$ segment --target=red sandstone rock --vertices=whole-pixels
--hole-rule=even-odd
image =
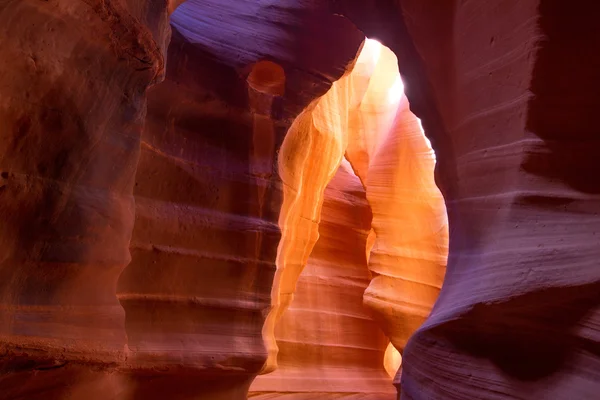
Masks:
[[[152,92],[139,169],[136,177],[147,87],[162,80],[169,33],[167,13],[182,2],[127,0],[4,0],[0,6],[0,248],[0,399],[243,398],[255,373],[276,367],[275,324],[291,300],[299,277],[317,242],[322,199],[348,144],[347,156],[362,181],[374,214],[373,228],[387,234],[376,236],[370,268],[377,273],[365,297],[382,329],[403,352],[402,397],[408,399],[593,399],[599,392],[599,242],[596,112],[598,28],[596,3],[553,0],[489,1],[346,0],[323,2],[187,1],[171,20],[176,28],[167,80]],[[389,128],[395,135],[357,135],[346,128],[341,136],[312,137],[314,132],[360,124],[332,122],[331,106],[342,106],[344,83],[333,87],[337,98],[310,104],[343,74],[362,36],[338,14],[344,14],[368,36],[379,39],[397,54],[412,112],[419,116],[437,152],[437,182],[444,196],[451,228],[448,267],[441,295],[428,320],[404,346],[409,335],[422,322],[439,286],[443,236],[430,236],[421,252],[439,256],[416,261],[406,285],[385,256],[405,247],[400,224],[390,224],[387,205],[407,198],[388,183],[408,175],[393,167],[412,135],[401,136],[392,127],[404,125],[402,132],[418,132],[410,113]],[[268,61],[265,79],[255,67],[257,61]],[[216,262],[203,262],[201,274],[192,268],[207,256]],[[409,282],[422,280],[430,277],[425,290]],[[315,167],[301,157],[326,160]],[[316,128],[308,114],[321,112]],[[290,132],[283,138],[293,119],[304,110]],[[268,169],[276,160],[288,170]],[[216,313],[225,307],[235,318]],[[437,207],[422,214],[439,216]],[[128,246],[133,231],[131,266]],[[283,228],[278,242],[276,224]],[[274,264],[279,268],[272,286]]]
[[[341,73],[355,56],[362,37],[346,20],[332,16],[319,32],[300,31],[296,39],[301,43],[316,34],[336,28],[337,34],[351,38],[347,47],[331,56],[322,77],[300,78],[320,67],[314,54],[323,50],[318,46],[308,53],[273,53],[270,61],[261,60],[264,43],[253,43],[254,48],[245,46],[246,58],[240,59],[219,53],[221,46],[198,44],[195,40],[221,40],[227,25],[197,37],[194,32],[173,30],[166,81],[149,92],[149,110],[136,181],[137,214],[132,241],[132,261],[121,277],[118,296],[125,309],[130,361],[139,373],[152,373],[157,367],[176,375],[183,371],[205,380],[206,388],[215,377],[227,377],[232,398],[244,392],[248,382],[262,369],[267,356],[262,330],[271,302],[271,289],[280,234],[277,222],[282,202],[280,176],[275,168],[280,146],[292,119],[288,115],[301,107],[302,96],[313,98],[323,93],[331,83],[327,77]],[[175,25],[190,18],[208,18],[211,11],[191,2],[189,8],[181,8],[174,17]],[[299,68],[288,73],[284,67],[292,55]],[[235,19],[234,9],[229,9],[230,16]]]
[[[254,375],[262,368],[267,356],[261,332],[268,307],[278,239],[279,177],[273,167],[277,149],[293,117],[312,99],[323,94],[354,57],[363,36],[344,18],[310,11],[301,18],[324,22],[310,30],[291,31],[293,36],[281,35],[281,24],[262,42],[254,42],[255,52],[242,59],[220,55],[221,46],[192,45],[184,35],[176,35],[173,42],[172,77],[156,89],[159,98],[152,97],[139,167],[140,133],[145,113],[145,88],[163,78],[165,45],[169,35],[165,4],[155,9],[142,2],[101,1],[91,4],[62,1],[46,2],[5,2],[0,8],[0,18],[16,40],[5,42],[3,64],[3,140],[1,211],[5,219],[0,241],[6,251],[1,270],[3,375],[0,380],[2,398],[47,396],[80,398],[94,391],[99,398],[147,396],[243,398]],[[263,58],[269,38],[283,41],[270,58],[290,70],[291,84],[281,80],[281,70],[264,74],[256,63]],[[119,305],[116,294],[117,279],[130,260],[128,249],[134,221],[133,185],[136,170],[136,226],[131,243],[132,261],[119,280]],[[337,37],[344,37],[346,45],[325,57],[321,56]],[[311,53],[309,45],[320,36],[330,37]],[[32,41],[42,27],[50,32],[39,43]],[[258,21],[250,32],[255,35],[262,22]],[[221,37],[220,29],[213,29],[213,38]],[[218,9],[212,20],[225,17]],[[239,9],[229,9],[232,19]],[[291,38],[297,48],[284,43]],[[38,373],[54,367],[53,373]],[[288,9],[290,17],[299,10]]]
[[[145,88],[161,79],[164,67],[163,55],[169,30],[165,8],[158,5],[143,10],[120,2],[77,2],[64,0],[44,2],[24,0],[0,3],[1,48],[0,67],[0,133],[0,167],[3,182],[0,194],[0,249],[0,340],[2,352],[11,357],[16,354],[34,364],[40,359],[50,359],[50,365],[71,361],[99,364],[121,362],[125,343],[124,314],[115,295],[117,278],[130,260],[128,248],[134,217],[133,185],[139,153],[139,139],[145,119]]]
[[[403,349],[409,337],[426,318],[437,296],[443,277],[447,251],[447,222],[442,198],[433,180],[434,158],[417,120],[407,108],[395,56],[376,42],[367,41],[353,69],[333,85],[329,92],[299,116],[287,134],[280,152],[279,168],[284,184],[284,200],[280,222],[282,229],[272,301],[275,307],[266,322],[266,340],[271,339],[271,333],[288,306],[292,306],[296,285],[318,238],[319,225],[323,216],[321,205],[326,198],[325,189],[345,153],[362,180],[370,208],[374,210],[371,239],[363,244],[363,251],[373,256],[366,267],[374,274],[364,296],[365,304],[398,349]],[[276,376],[258,379],[254,390],[282,390],[283,382],[294,381],[293,368],[276,372]],[[293,330],[311,329],[296,321],[280,339],[284,343]],[[324,356],[318,366],[325,369],[331,361]],[[337,378],[333,378],[330,387],[336,387]],[[379,359],[379,370],[383,371],[383,360]],[[319,386],[303,389],[317,391]],[[303,354],[295,354],[296,358],[303,359]],[[273,369],[268,362],[266,371]],[[329,384],[324,378],[322,385]]]

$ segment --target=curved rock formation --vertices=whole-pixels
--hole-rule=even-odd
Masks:
[[[369,265],[373,278],[364,296],[365,305],[372,309],[383,330],[397,349],[402,350],[410,336],[424,322],[436,299],[444,277],[447,252],[448,230],[445,207],[440,193],[433,179],[435,157],[423,133],[417,118],[410,112],[398,71],[396,58],[390,50],[374,42],[369,42],[380,47],[376,56],[377,61],[366,92],[358,108],[351,111],[354,124],[350,126],[347,156],[364,182],[368,201],[373,211],[373,222],[374,240]]]
[[[0,264],[0,399],[109,398],[119,391],[120,379],[104,372],[126,360],[124,314],[115,294],[118,277],[130,260],[129,245],[134,219],[133,186],[139,154],[140,138],[146,112],[145,93],[148,86],[161,80],[164,73],[164,56],[170,33],[166,4],[158,2],[140,8],[141,2],[101,1],[76,2],[65,0],[45,1],[3,1],[0,5],[1,46],[0,75],[0,167],[2,182],[0,189],[0,245],[2,252]]]
[[[278,358],[278,368],[273,372],[257,377],[250,389],[250,399],[273,399],[355,398],[380,400],[394,398],[394,390],[389,376],[385,374],[383,359],[388,340],[362,306],[362,296],[370,281],[367,263],[368,255],[366,251],[372,216],[362,184],[354,174],[348,162],[343,162],[325,190],[319,225],[319,238],[297,283],[293,301],[276,326],[275,333],[279,349]]]
[[[507,399],[525,395],[529,398],[584,399],[598,396],[600,361],[598,357],[599,330],[600,274],[596,259],[600,252],[599,240],[594,232],[598,229],[599,187],[591,171],[599,169],[597,159],[588,152],[598,140],[591,127],[593,108],[588,92],[574,89],[581,83],[594,81],[592,62],[584,53],[600,43],[599,32],[589,33],[600,8],[595,4],[580,2],[572,7],[556,1],[504,2],[501,23],[491,8],[480,9],[465,4],[443,19],[451,19],[459,26],[466,21],[477,21],[464,32],[465,39],[477,32],[477,40],[461,40],[455,43],[457,54],[467,51],[479,57],[464,57],[451,77],[456,89],[438,89],[438,96],[456,104],[452,117],[444,117],[447,132],[453,139],[454,164],[460,179],[442,186],[455,188],[447,198],[454,238],[451,246],[448,275],[438,304],[428,322],[413,339],[407,349],[406,362],[410,366],[402,380],[410,398],[427,397],[456,399],[469,397]],[[432,55],[419,44],[429,39],[415,33],[415,40],[426,60]],[[454,363],[437,363],[440,354],[452,357]],[[469,372],[457,365],[470,365]],[[451,112],[440,107],[443,115]],[[568,67],[560,60],[569,60]]]
[[[331,90],[297,119],[284,140],[279,161],[280,173],[284,183],[284,200],[280,222],[282,234],[277,263],[278,270],[273,287],[273,310],[267,328],[272,328],[282,313],[292,301],[298,280],[316,241],[326,186],[345,153],[362,180],[370,206],[374,210],[372,250],[364,248],[373,255],[367,266],[374,276],[364,296],[365,302],[397,349],[403,349],[409,337],[426,318],[437,297],[443,278],[447,249],[447,222],[443,200],[433,180],[434,157],[417,119],[409,110],[393,53],[376,42],[368,39],[352,71],[333,84]],[[266,331],[265,338],[270,339],[271,332]]]
[[[142,151],[136,179],[136,222],[131,243],[132,262],[121,276],[118,295],[125,310],[130,365],[139,380],[146,376],[163,379],[160,387],[201,385],[204,397],[243,398],[250,382],[263,367],[267,357],[262,331],[268,309],[280,232],[277,224],[282,200],[281,178],[275,166],[282,142],[303,97],[311,98],[320,95],[354,58],[360,42],[359,32],[340,17],[334,17],[317,32],[303,31],[284,38],[280,30],[270,31],[268,10],[258,7],[251,31],[255,36],[259,27],[266,36],[263,42],[246,43],[229,41],[227,46],[236,46],[231,53],[219,53],[231,28],[226,24],[201,33],[188,28],[221,18],[246,18],[228,4],[192,1],[183,5],[173,16],[174,28],[166,81],[149,91],[149,113],[142,141]],[[319,70],[318,46],[305,54],[294,54],[294,48],[264,46],[269,41],[295,40],[301,43],[312,39],[311,35],[324,34],[330,29],[356,39],[330,57],[331,63],[324,65],[323,76],[301,77]],[[293,59],[300,68],[284,68]],[[245,57],[232,57],[240,51],[244,45]],[[188,383],[181,383],[181,374],[190,376]]]
[[[279,230],[275,222],[279,206],[280,191],[271,171],[273,152],[253,153],[253,136],[268,137],[274,147],[276,139],[271,107],[254,116],[247,109],[234,107],[202,87],[202,78],[181,76],[180,81],[174,81],[169,73],[167,80],[149,92],[149,115],[142,140],[142,152],[136,178],[136,222],[131,243],[132,261],[121,277],[119,284],[119,298],[126,312],[126,324],[131,362],[136,369],[151,372],[159,367],[174,374],[189,373],[212,381],[225,374],[231,375],[227,383],[232,391],[249,383],[252,372],[259,370],[264,362],[264,347],[260,332],[262,311],[269,306],[268,287],[274,268],[275,249],[279,240]],[[178,54],[172,54],[169,71],[185,70],[184,59]],[[184,43],[179,35],[171,44]],[[219,128],[219,134],[203,134]],[[188,59],[187,68],[197,65]],[[237,83],[242,87],[246,84],[240,79]],[[260,166],[268,166],[264,174]]]
[[[167,2],[97,1],[76,3],[60,0],[43,3],[7,1],[0,6],[0,19],[4,25],[2,75],[3,118],[1,212],[6,222],[2,227],[1,312],[3,398],[47,396],[77,398],[95,390],[100,398],[162,396],[244,397],[248,384],[267,358],[261,334],[272,278],[274,257],[279,235],[277,226],[279,179],[272,167],[282,137],[294,116],[344,72],[363,37],[347,20],[307,7],[305,16],[291,18],[286,28],[265,23],[272,15],[268,7],[261,8],[249,33],[265,32],[264,40],[243,43],[227,38],[239,49],[224,57],[220,53],[223,43],[194,43],[193,31],[187,36],[176,33],[173,44],[172,78],[156,89],[142,145],[142,157],[136,181],[137,211],[132,196],[145,112],[145,88],[162,79],[169,28],[167,21]],[[254,66],[257,61],[267,58],[287,69],[293,81],[285,84],[287,97],[280,96],[282,81],[273,87]],[[206,2],[188,2],[188,11],[213,21],[245,18],[237,7],[211,9]],[[117,279],[130,260],[128,248],[135,211],[136,221],[132,243],[133,260],[120,279],[119,295],[125,315],[115,296]],[[324,52],[341,36],[347,40],[333,53]],[[209,135],[194,135],[194,124],[201,121]],[[179,108],[163,119],[170,98]],[[309,29],[298,30],[305,20],[323,22]],[[223,30],[216,29],[200,38],[222,38]],[[221,136],[212,134],[225,121],[228,125]],[[282,7],[290,17],[303,10]],[[192,84],[194,91],[183,91],[178,83]],[[173,24],[187,19],[184,7]],[[39,42],[32,40],[47,28],[49,33]],[[318,46],[310,46],[316,37],[328,37]],[[203,386],[198,376],[214,381]],[[29,387],[22,387],[20,379],[29,379]],[[240,48],[251,55],[239,58]],[[265,148],[263,138],[272,139]]]
[[[275,334],[296,335],[285,314],[304,264],[318,254],[322,202],[327,200],[327,186],[345,155],[360,179],[373,212],[372,233],[364,243],[374,251],[368,265],[373,277],[363,299],[381,328],[403,355],[402,373],[397,375],[404,399],[594,399],[600,391],[599,206],[596,111],[600,5],[592,1],[530,0],[451,1],[425,0],[339,0],[327,2],[182,0],[3,0],[0,9],[0,399],[37,399],[244,398],[254,374],[276,367]],[[434,160],[404,97],[384,104],[376,100],[396,83],[394,74],[380,82],[369,78],[385,65],[393,70],[398,62],[412,111],[420,118],[437,154],[436,180],[444,196],[451,228],[447,276],[430,318],[410,337],[432,305],[442,278],[445,231],[440,198],[429,176]],[[398,57],[356,64],[356,74],[346,73],[365,34],[386,44]],[[169,31],[168,14],[176,8],[167,82],[150,93],[149,115],[140,153],[148,87],[163,80]],[[281,377],[290,364],[281,345]],[[300,277],[298,304],[306,293]],[[285,324],[275,331],[278,316]]]
[[[566,3],[552,0],[471,2],[401,1],[388,3],[376,10],[366,1],[360,13],[347,1],[342,11],[370,36],[377,37],[393,49],[400,59],[400,69],[410,84],[407,90],[412,109],[421,117],[438,155],[437,178],[445,197],[451,229],[448,267],[443,289],[430,318],[410,340],[403,355],[402,394],[405,399],[504,399],[523,398],[582,399],[595,398],[600,388],[598,381],[599,306],[598,231],[598,181],[594,175],[599,166],[592,150],[597,140],[594,119],[597,57],[591,50],[598,47],[600,36],[595,23],[600,8],[593,2]]]

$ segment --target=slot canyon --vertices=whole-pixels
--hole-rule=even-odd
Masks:
[[[595,119],[600,89],[600,3],[587,0],[19,0],[0,1],[0,400],[246,400],[506,400],[511,399],[600,400],[600,176],[600,136]]]

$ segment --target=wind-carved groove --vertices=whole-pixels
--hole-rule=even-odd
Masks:
[[[435,156],[416,116],[410,111],[398,69],[396,56],[388,49],[380,45],[380,50],[374,50],[372,56],[376,63],[368,88],[359,109],[351,111],[359,114],[354,118],[365,122],[361,129],[350,130],[349,145],[346,156],[363,183],[368,201],[373,213],[372,227],[374,234],[373,246],[369,259],[369,268],[373,277],[363,297],[364,303],[396,349],[401,353],[409,338],[426,319],[438,296],[444,277],[448,248],[448,222],[443,198],[434,181]],[[397,363],[402,359],[390,355]]]

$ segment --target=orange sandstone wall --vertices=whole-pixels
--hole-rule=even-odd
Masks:
[[[250,399],[312,399],[316,398],[371,399],[393,399],[395,391],[384,369],[383,358],[388,340],[381,331],[363,306],[362,296],[370,281],[368,266],[367,240],[371,227],[372,214],[362,184],[354,174],[348,162],[343,162],[325,190],[319,226],[319,238],[297,283],[293,301],[277,324],[275,334],[279,348],[277,369],[273,372],[257,377],[250,389]]]
[[[599,202],[596,113],[598,85],[599,5],[593,1],[531,0],[450,1],[424,0],[342,0],[329,2],[188,0],[176,10],[171,21],[176,30],[165,68],[169,13],[181,2],[130,0],[4,0],[0,8],[0,399],[182,398],[243,399],[255,373],[271,371],[276,364],[275,328],[318,239],[321,203],[344,155],[361,181],[373,213],[373,254],[367,265],[374,277],[363,299],[375,320],[403,353],[402,372],[396,377],[404,399],[594,399],[599,391]],[[434,166],[406,101],[400,97],[383,107],[375,98],[396,82],[393,74],[379,84],[369,78],[376,68],[398,64],[402,73],[411,110],[420,117],[437,153],[436,180],[443,193],[451,229],[447,272],[442,290],[428,319],[413,333],[431,307],[443,275],[444,224],[431,181],[410,181]],[[399,57],[361,64],[362,74],[346,74],[328,98],[315,103],[346,70],[365,34],[381,41]],[[258,61],[270,61],[283,69],[266,68],[267,78],[248,78]],[[150,95],[146,130],[146,89],[161,81],[167,69],[167,82]],[[321,165],[305,164],[306,157],[325,160]],[[230,319],[219,317],[216,309],[226,309]],[[409,146],[418,152],[399,158]],[[420,225],[418,214],[434,223]],[[427,238],[413,248],[415,238]]]
[[[273,303],[275,307],[267,321],[267,329],[278,323],[282,313],[291,303],[304,266],[310,262],[309,255],[318,238],[318,230],[324,216],[321,207],[326,198],[325,187],[345,153],[362,181],[369,207],[373,209],[372,238],[362,249],[371,256],[366,266],[371,272],[372,279],[364,295],[364,304],[397,348],[402,350],[410,336],[426,318],[436,299],[443,280],[447,252],[448,230],[443,199],[433,180],[434,156],[423,134],[418,120],[409,110],[393,53],[376,42],[367,40],[352,70],[332,85],[331,90],[298,118],[286,136],[279,159],[280,173],[285,183],[281,222],[282,234],[277,263],[278,268],[273,289]],[[265,334],[273,349],[276,335],[266,330]],[[306,329],[298,318],[291,327],[298,330]],[[282,382],[291,378],[284,369],[278,373]],[[260,387],[268,388],[267,382],[274,382],[275,378],[265,377]],[[321,369],[331,361],[324,358]],[[379,360],[379,370],[383,368],[383,360]],[[267,363],[267,371],[273,368]],[[329,384],[335,387],[335,380]]]

